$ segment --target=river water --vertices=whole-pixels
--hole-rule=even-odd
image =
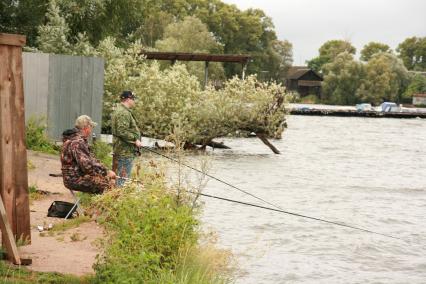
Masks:
[[[282,140],[271,141],[282,151],[282,155],[274,155],[258,138],[223,139],[232,150],[215,150],[211,152],[211,174],[275,204],[288,211],[347,224],[402,238],[407,241],[399,240],[302,218],[202,197],[205,204],[202,219],[204,228],[211,228],[218,233],[220,247],[230,249],[238,262],[239,271],[235,283],[426,283],[426,120],[408,119],[290,116],[288,120],[288,126]],[[203,193],[269,206],[253,198],[211,179]]]

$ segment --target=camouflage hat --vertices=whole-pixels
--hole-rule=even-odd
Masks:
[[[84,127],[89,126],[95,127],[98,124],[92,120],[89,116],[85,115],[82,115],[78,117],[75,122],[75,127],[79,129],[83,129]]]

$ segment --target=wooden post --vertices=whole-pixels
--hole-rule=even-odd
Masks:
[[[26,40],[25,36],[0,33],[0,193],[3,200],[7,218],[12,229],[12,232],[16,239],[22,239],[29,242],[31,241],[27,167],[27,158],[25,136],[25,121],[23,83],[22,50],[22,46],[25,45]],[[4,246],[5,244],[6,232],[2,229],[2,240]],[[8,252],[10,258],[12,254]]]
[[[204,90],[207,86],[208,82],[208,73],[209,61],[205,61],[205,71],[204,86]]]
[[[247,62],[243,62],[245,63],[242,63],[242,73],[241,77],[243,81],[245,78],[245,74],[247,66]]]

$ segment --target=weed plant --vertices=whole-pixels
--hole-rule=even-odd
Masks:
[[[93,206],[100,211],[99,222],[105,226],[107,238],[101,243],[104,249],[103,254],[99,256],[94,267],[96,274],[96,283],[216,283],[228,283],[230,277],[220,269],[221,265],[216,265],[213,259],[207,259],[213,255],[202,253],[203,249],[199,244],[200,237],[199,208],[193,206],[192,201],[182,190],[178,200],[176,192],[169,189],[165,180],[165,175],[156,167],[155,163],[149,162],[150,166],[145,166],[140,177],[144,182],[143,186],[137,183],[128,184],[121,188],[117,188],[95,198]],[[218,261],[222,264],[226,263],[229,255]]]
[[[35,283],[40,284],[54,284],[58,283],[69,284],[86,284],[93,283],[92,276],[85,276],[81,277],[70,275],[66,275],[57,273],[45,272],[37,272],[31,271],[23,267],[19,267],[11,265],[3,261],[0,261],[0,283],[11,284],[31,284]]]
[[[46,134],[46,129],[47,127],[45,123],[43,118],[32,117],[28,121],[26,127],[26,139],[27,149],[39,152],[47,153],[52,154],[59,154],[60,147],[56,145],[50,141]]]
[[[92,146],[92,150],[96,158],[104,165],[109,169],[113,168],[112,167],[112,146],[104,142],[100,141],[96,141]]]

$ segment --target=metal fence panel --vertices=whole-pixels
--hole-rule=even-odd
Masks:
[[[31,53],[23,52],[23,74],[24,84],[25,106],[25,118],[27,120],[33,117],[43,117],[47,120],[47,108],[48,92],[49,90],[48,85],[49,63],[49,55],[40,53]]]
[[[24,59],[24,69],[25,99],[29,106],[26,106],[26,115],[36,114],[47,117],[48,133],[50,137],[56,140],[60,140],[62,132],[66,129],[72,128],[77,117],[83,114],[91,116],[94,121],[98,122],[98,125],[95,129],[95,133],[99,136],[101,129],[103,88],[104,70],[104,60],[101,58],[61,55],[33,53],[26,53]],[[43,91],[35,91],[41,88],[40,84],[44,87]],[[44,67],[43,72],[36,71]],[[43,96],[38,93],[45,94]],[[37,101],[37,104],[32,102]]]

